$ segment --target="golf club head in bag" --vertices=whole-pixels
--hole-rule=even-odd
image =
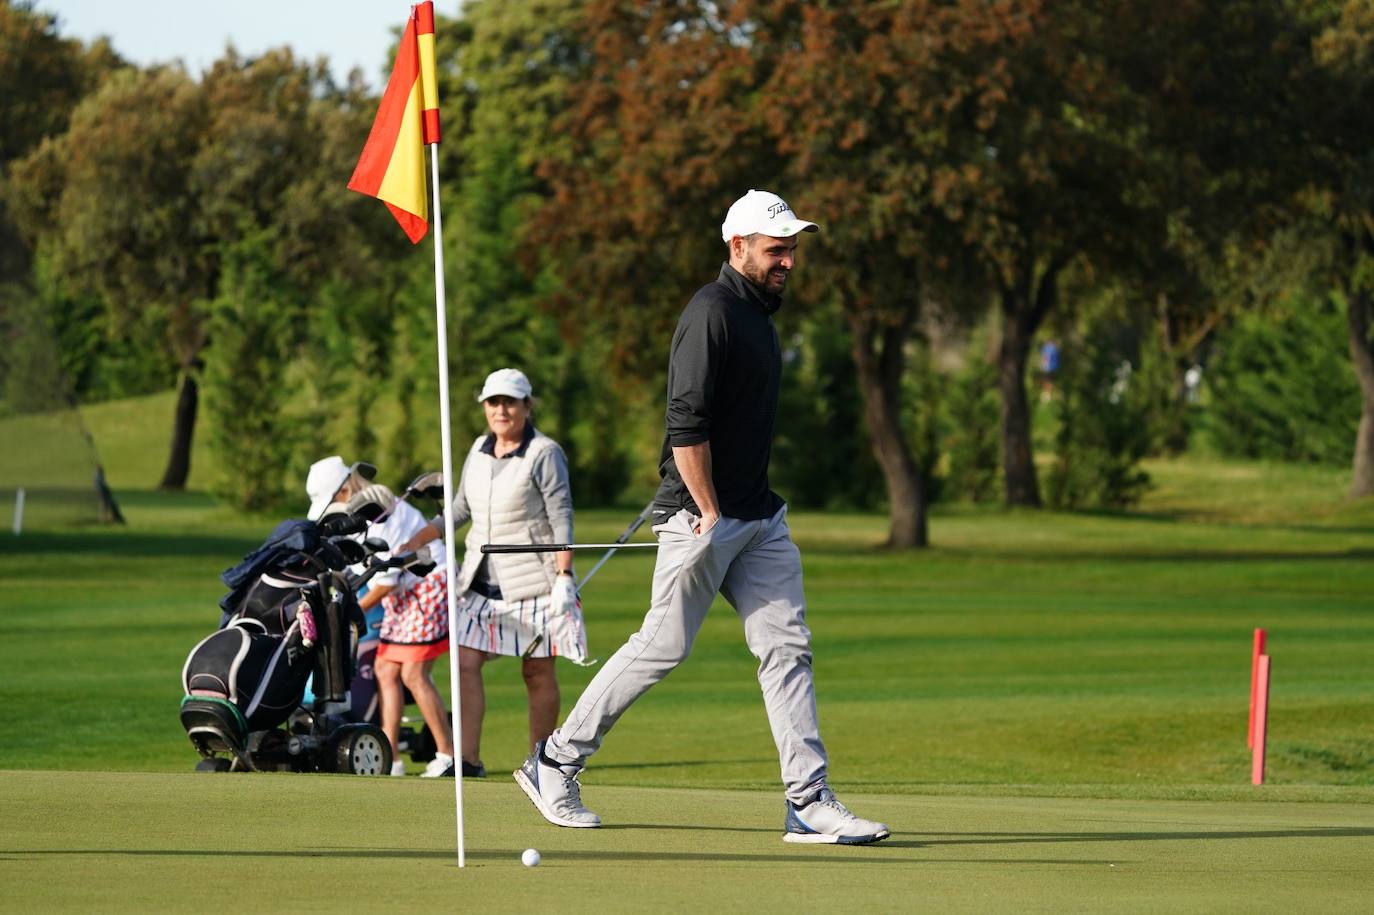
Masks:
[[[402,498],[406,498],[412,494],[419,495],[432,500],[441,501],[444,497],[444,476],[442,472],[436,471],[430,471],[422,474],[409,484]]]
[[[408,502],[412,496],[419,495],[437,502],[442,502],[444,495],[444,475],[436,470],[422,474],[409,484],[399,498],[395,498],[384,513],[376,521],[383,521],[394,511],[397,504]]]
[[[391,489],[383,484],[373,483],[353,494],[345,505],[345,511],[351,514],[364,514],[371,522],[389,514],[397,499]]]

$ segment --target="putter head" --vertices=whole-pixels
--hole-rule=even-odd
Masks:
[[[442,472],[433,471],[420,474],[407,488],[407,492],[418,494],[437,501],[444,498],[444,476]]]

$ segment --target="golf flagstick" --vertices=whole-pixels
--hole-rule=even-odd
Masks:
[[[439,385],[444,512],[444,527],[450,680],[451,724],[454,755],[455,821],[457,861],[459,868],[465,867],[465,855],[461,750],[461,703],[457,639],[456,594],[453,586],[457,565],[453,514],[454,486],[449,385],[445,284],[438,162],[439,127],[436,76],[434,57],[434,19],[432,1],[413,6],[411,15],[416,25],[420,91],[424,113],[423,138],[430,151],[430,190],[432,197],[437,353]]]
[[[444,497],[444,528],[446,571],[446,594],[449,647],[451,725],[454,753],[455,818],[458,867],[465,867],[463,808],[463,781],[461,751],[461,704],[457,639],[456,590],[453,586],[457,566],[453,510],[453,460],[452,455],[445,294],[438,174],[437,144],[431,146],[432,191],[433,195],[436,302],[436,330],[439,366],[442,461]]]
[[[441,135],[435,56],[435,21],[433,0],[413,4],[398,44],[395,60],[370,133],[347,187],[383,201],[413,244],[418,244],[429,231],[428,210],[432,210],[442,458],[446,568],[449,583],[455,578],[456,562],[452,513],[453,489],[446,310],[437,146]],[[456,598],[451,585],[447,589],[453,740],[461,740],[457,647],[455,635]],[[455,755],[455,786],[457,859],[460,869],[465,863],[460,753]],[[430,147],[430,176],[427,201],[424,149]]]

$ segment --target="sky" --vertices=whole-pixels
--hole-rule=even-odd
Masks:
[[[58,16],[58,34],[89,42],[102,34],[109,37],[115,50],[139,66],[181,59],[192,74],[198,75],[221,56],[230,41],[242,56],[253,57],[273,47],[289,45],[297,57],[309,60],[327,56],[336,81],[343,82],[351,68],[358,67],[372,90],[381,91],[389,71],[388,49],[410,12],[411,0],[158,0],[36,0],[34,8]],[[436,12],[456,16],[458,0],[436,3]]]

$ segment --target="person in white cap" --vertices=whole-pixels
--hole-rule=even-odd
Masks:
[[[888,837],[888,826],[857,817],[838,801],[828,784],[828,759],[819,731],[799,552],[790,538],[784,501],[769,489],[768,470],[781,374],[780,342],[772,320],[796,262],[799,234],[818,231],[816,224],[798,218],[782,197],[753,189],[731,205],[721,229],[729,256],[715,281],[701,288],[686,306],[672,338],[660,486],[653,511],[659,544],[650,607],[641,628],[601,667],[564,722],[514,773],[514,778],[547,821],[567,827],[599,827],[601,819],[581,803],[579,774],[613,725],[634,702],[685,659],[717,593],[723,595],[740,616],[749,650],[759,659],[758,678],[780,760],[786,803],[784,839],[791,842],[864,844]]]
[[[521,658],[529,705],[529,747],[546,737],[557,722],[561,700],[554,661],[560,656],[581,664],[587,660],[587,640],[573,572],[573,552],[482,555],[480,547],[488,543],[573,543],[573,508],[567,460],[560,444],[534,428],[532,390],[529,379],[519,369],[503,368],[489,374],[478,397],[484,411],[489,432],[476,438],[464,462],[451,509],[455,529],[471,521],[465,540],[465,555],[454,585],[461,596],[456,624],[459,647],[462,770],[465,777],[486,775],[479,748],[486,701],[481,668],[488,661],[503,656]],[[436,517],[407,546],[413,549],[442,533],[443,517]]]
[[[399,736],[405,703],[404,690],[408,688],[435,740],[436,756],[428,764],[421,777],[453,776],[455,761],[451,727],[446,707],[431,675],[436,660],[448,651],[447,573],[442,550],[431,550],[439,560],[435,568],[422,578],[404,570],[386,570],[372,577],[358,604],[364,614],[381,603],[383,614],[373,671],[379,699],[380,725],[393,747],[392,775],[405,776],[405,762],[400,759]],[[394,552],[426,525],[423,515],[409,503],[397,501],[389,488],[372,482],[377,468],[363,462],[347,465],[340,456],[329,456],[311,466],[307,479],[307,493],[311,499],[308,519],[317,520],[331,509],[341,510],[361,499],[378,503],[386,511],[362,536],[385,540]]]

